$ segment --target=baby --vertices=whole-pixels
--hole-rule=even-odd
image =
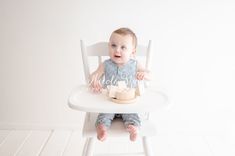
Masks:
[[[91,74],[90,81],[90,85],[91,89],[95,92],[101,92],[102,87],[106,88],[109,85],[117,85],[117,81],[125,81],[127,86],[131,88],[137,87],[137,80],[141,80],[148,79],[149,73],[142,65],[138,62],[134,58],[136,52],[137,42],[137,38],[134,32],[128,28],[121,28],[114,31],[111,35],[109,41],[109,54],[110,58],[101,63],[96,71]],[[96,123],[97,137],[100,141],[104,141],[107,137],[107,129],[111,126],[112,120],[116,117],[121,117],[128,132],[129,132],[131,141],[136,141],[138,133],[138,128],[142,125],[138,114],[133,113],[131,114],[117,114],[99,113]],[[104,80],[101,85],[101,79],[104,75]]]

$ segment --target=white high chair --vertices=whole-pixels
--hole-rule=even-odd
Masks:
[[[157,91],[153,88],[147,88],[143,96],[138,97],[136,103],[130,104],[117,104],[108,99],[105,95],[101,94],[93,94],[87,89],[87,85],[89,82],[90,71],[89,64],[89,57],[94,56],[98,57],[98,62],[101,63],[103,56],[108,56],[108,42],[99,42],[90,46],[86,46],[81,39],[81,48],[84,71],[86,81],[86,85],[76,87],[71,93],[69,97],[68,102],[70,108],[77,110],[86,112],[85,120],[84,122],[82,135],[86,138],[86,142],[83,149],[83,156],[93,156],[94,151],[93,150],[94,142],[97,137],[95,123],[98,113],[139,113],[146,114],[146,119],[142,120],[141,127],[139,133],[139,138],[140,136],[142,141],[143,147],[143,154],[146,156],[153,156],[150,143],[148,137],[156,135],[156,129],[153,123],[149,119],[149,113],[166,106],[166,96],[162,93]],[[111,127],[108,131],[108,138],[113,137],[117,137],[124,136],[129,137],[129,134],[126,130],[122,121],[114,120]],[[145,67],[149,70],[150,57],[151,47],[151,41],[149,41],[148,46],[138,45],[136,53],[137,56],[145,56]],[[139,153],[133,153],[136,154],[141,154]]]

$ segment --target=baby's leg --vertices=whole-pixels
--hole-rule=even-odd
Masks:
[[[107,126],[106,128],[103,124],[99,124],[96,128],[97,134],[97,139],[101,141],[105,141],[107,137]]]
[[[97,118],[96,122],[97,138],[101,141],[102,141],[106,140],[107,136],[107,130],[111,125],[111,123],[115,115],[115,114],[100,113]]]
[[[122,114],[122,117],[127,130],[130,134],[130,139],[131,141],[135,141],[137,139],[139,126],[141,125],[141,122],[139,117],[138,114]]]
[[[133,125],[128,125],[127,128],[127,130],[130,134],[130,140],[132,141],[136,141],[138,134],[138,127]]]

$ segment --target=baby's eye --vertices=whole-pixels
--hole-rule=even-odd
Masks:
[[[115,48],[116,46],[116,44],[110,44],[112,45],[110,46]]]
[[[126,46],[121,46],[121,49],[124,50],[126,49]]]

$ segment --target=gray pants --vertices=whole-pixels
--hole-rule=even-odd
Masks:
[[[141,124],[140,118],[139,118],[138,114],[134,113],[130,114],[118,114],[104,113],[100,113],[97,118],[96,122],[96,126],[100,124],[104,124],[105,126],[109,128],[111,126],[112,120],[116,117],[122,117],[122,119],[124,123],[125,126],[132,125],[139,127]]]

